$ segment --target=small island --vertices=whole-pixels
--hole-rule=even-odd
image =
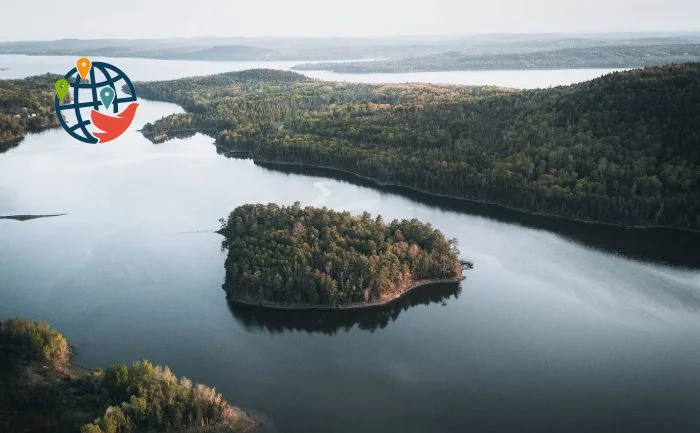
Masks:
[[[296,309],[336,309],[361,308],[388,304],[414,288],[430,284],[462,281],[463,268],[455,239],[448,240],[440,231],[415,219],[384,223],[380,215],[374,218],[366,212],[358,216],[325,208],[303,207],[297,202],[292,206],[250,204],[236,208],[222,224],[220,232],[224,237],[223,247],[228,249],[228,256],[225,263],[226,277],[223,287],[230,302],[273,308]]]
[[[36,219],[63,216],[67,214],[62,213],[60,214],[56,214],[34,215],[23,214],[17,215],[3,215],[5,216],[0,215],[0,219],[4,219],[20,221],[26,221]]]
[[[66,338],[45,322],[39,323],[25,319],[13,318],[0,323],[0,431],[19,433],[46,431],[56,432],[109,433],[125,432],[136,433],[158,431],[189,433],[239,433],[251,430],[260,424],[244,411],[231,405],[215,390],[206,386],[193,383],[184,377],[178,379],[169,368],[155,365],[146,360],[127,365],[121,363],[105,370],[87,370],[69,363],[73,352]]]

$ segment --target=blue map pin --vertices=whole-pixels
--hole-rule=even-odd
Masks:
[[[107,108],[108,109],[113,101],[115,96],[115,91],[110,87],[104,87],[100,92],[100,98],[106,109]]]

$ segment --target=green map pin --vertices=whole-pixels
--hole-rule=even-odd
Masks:
[[[104,87],[100,92],[100,98],[106,109],[107,108],[108,109],[114,99],[115,95],[115,94],[114,90],[110,87]]]
[[[56,93],[58,96],[60,101],[63,101],[65,97],[68,93],[70,87],[69,83],[66,79],[62,78],[62,79],[57,80],[55,84],[55,89]]]

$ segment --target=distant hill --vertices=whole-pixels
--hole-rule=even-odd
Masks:
[[[660,34],[651,33],[631,34],[615,34],[501,34],[458,36],[416,36],[373,38],[243,38],[213,38],[209,37],[158,39],[64,39],[52,41],[34,41],[0,42],[0,54],[57,55],[155,58],[218,61],[232,60],[302,60],[398,59],[417,58],[448,53],[460,53],[465,56],[522,54],[563,49],[635,45],[639,46],[693,44],[700,44],[700,33]]]
[[[539,51],[519,53],[472,54],[460,52],[449,52],[419,57],[365,62],[310,63],[294,66],[293,70],[326,70],[345,73],[389,73],[457,70],[512,70],[545,69],[608,68],[634,68],[674,63],[700,61],[700,43],[674,44],[655,44],[656,40],[645,40],[649,45],[621,45],[566,48],[548,51]]]
[[[700,63],[690,63],[615,73],[578,85],[530,91],[516,91],[491,88],[418,84],[400,85],[374,85],[327,82],[286,74],[284,81],[271,71],[245,72],[166,82],[137,83],[142,97],[180,103],[188,113],[169,116],[142,128],[147,137],[164,139],[176,130],[202,130],[216,137],[219,151],[234,156],[241,155],[264,161],[322,166],[354,173],[379,182],[460,198],[495,203],[526,211],[629,226],[665,226],[700,230]]]
[[[179,59],[184,57],[190,60],[206,60],[235,61],[264,58],[274,52],[274,50],[256,47],[241,45],[217,46],[201,49],[197,49],[184,53],[182,51],[172,50],[157,56],[158,58],[169,59]]]

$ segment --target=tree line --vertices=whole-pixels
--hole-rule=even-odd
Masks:
[[[186,376],[179,379],[167,367],[155,366],[148,361],[140,361],[127,366],[123,362],[105,370],[103,374],[97,377],[94,385],[102,387],[108,394],[108,401],[113,402],[95,422],[86,424],[81,427],[81,433],[124,433],[160,430],[173,431],[214,426],[233,425],[237,420],[240,413],[224,400],[222,396],[213,389],[200,384],[194,384]]]

